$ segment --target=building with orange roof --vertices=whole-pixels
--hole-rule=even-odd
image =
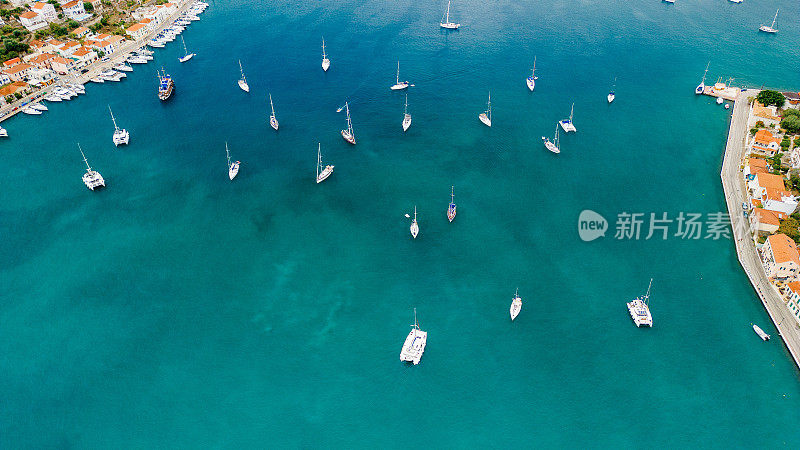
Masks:
[[[81,38],[87,35],[90,31],[88,28],[81,26],[76,28],[71,32],[78,38]]]
[[[80,64],[85,65],[90,63],[98,59],[98,55],[95,51],[90,48],[86,47],[81,47],[72,53],[72,57]]]
[[[751,228],[765,234],[772,234],[778,231],[780,225],[779,214],[762,208],[754,208],[749,217]]]
[[[752,142],[751,151],[763,153],[769,156],[774,156],[775,153],[780,150],[780,139],[776,138],[768,129],[761,129],[756,132]]]
[[[0,88],[0,96],[5,97],[9,95],[13,95],[16,93],[25,94],[30,88],[28,84],[22,81],[17,81]]]
[[[134,40],[140,40],[148,33],[148,29],[146,25],[147,24],[137,23],[127,28],[126,33]]]
[[[748,158],[745,166],[743,171],[746,176],[751,175],[755,176],[755,174],[760,173],[769,173],[767,161],[761,158]]]
[[[60,55],[64,57],[68,57],[76,50],[82,45],[78,42],[73,40],[71,40],[64,43],[59,47],[58,47],[57,51]]]
[[[57,16],[56,11],[53,5],[49,3],[43,2],[38,2],[31,5],[31,10],[43,18],[46,22],[53,22],[57,20]]]
[[[57,56],[51,60],[50,59],[51,69],[60,74],[67,74],[69,70],[75,66],[75,60],[58,56]]]
[[[3,66],[4,68],[8,68],[13,66],[22,62],[21,58],[17,57],[16,57],[3,62]]]
[[[48,25],[44,18],[35,12],[31,11],[27,11],[19,15],[19,20],[22,25],[31,32],[35,32],[35,31],[48,26]]]
[[[56,56],[55,54],[47,53],[42,53],[32,58],[28,62],[28,64],[41,68],[45,68],[50,69],[50,60]]]
[[[792,214],[798,205],[798,198],[785,188],[784,177],[768,173],[756,173],[754,178],[748,182],[748,188],[751,192],[751,198],[760,200],[761,204],[763,208],[771,211],[779,212],[786,215]]]
[[[752,113],[755,119],[761,120],[768,124],[776,124],[780,122],[780,118],[777,112],[777,107],[773,105],[774,106],[765,106],[756,101],[753,102]]]
[[[73,19],[77,21],[83,21],[91,18],[91,15],[86,13],[82,0],[72,0],[62,5],[62,10],[67,17]]]
[[[5,71],[8,75],[10,80],[15,81],[22,81],[26,78],[33,66],[25,63],[21,63],[9,68],[5,69]]]
[[[796,281],[800,270],[800,257],[795,242],[785,234],[779,233],[767,237],[766,241],[762,249],[762,260],[766,274],[769,278],[787,281]]]
[[[786,291],[787,299],[787,307],[791,312],[797,322],[800,323],[800,281],[794,281],[789,283],[788,283]]]

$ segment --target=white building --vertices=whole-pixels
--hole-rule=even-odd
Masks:
[[[800,282],[795,281],[788,283],[787,290],[787,307],[790,311],[796,320],[800,323]]]
[[[796,281],[800,270],[800,257],[795,242],[786,235],[781,233],[768,236],[762,248],[762,261],[767,276],[772,279],[776,279],[788,281]]]
[[[49,22],[53,22],[57,20],[57,14],[55,9],[53,5],[45,2],[38,2],[32,5],[31,10],[41,16],[45,21]]]
[[[41,16],[36,13],[32,11],[27,11],[19,15],[20,23],[27,29],[31,32],[44,28],[48,26],[47,22]]]

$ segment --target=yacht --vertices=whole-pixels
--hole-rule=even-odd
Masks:
[[[532,75],[526,79],[526,84],[530,91],[534,91],[535,85],[535,80],[539,78],[535,76],[535,71],[536,55],[534,61],[534,62],[532,70]]]
[[[459,29],[461,23],[454,23],[450,21],[449,13],[451,4],[450,0],[449,0],[445,15],[440,23],[440,27],[453,30]]]
[[[277,131],[279,127],[279,124],[277,119],[275,113],[273,102],[271,96],[271,94],[269,94],[270,103],[271,107],[271,114],[269,120],[270,125],[273,129]]]
[[[113,66],[113,69],[122,72],[129,72],[133,71],[133,68],[129,65],[124,62],[121,62]]]
[[[124,129],[120,129],[117,125],[109,104],[108,108],[110,112],[113,124],[114,124],[115,130],[112,137],[112,140],[115,146],[124,145],[129,144],[129,132]]]
[[[489,127],[493,126],[492,125],[491,112],[491,96],[489,91],[489,96],[487,106],[487,110],[484,112],[479,114],[479,120],[484,124]]]
[[[419,232],[419,228],[417,220],[417,214],[416,207],[415,205],[414,212],[414,218],[410,226],[410,231],[413,238],[416,238]]]
[[[79,84],[68,84],[67,86],[69,89],[77,94],[85,94],[85,89],[83,85]]]
[[[705,88],[705,84],[704,84],[709,66],[710,64],[710,60],[705,70],[700,84],[696,87],[695,92],[697,94],[703,94]]]
[[[186,47],[185,41],[182,35],[181,37],[185,56],[178,58],[181,63],[185,62],[189,60],[195,56],[195,53],[189,53]]]
[[[145,64],[149,61],[143,56],[142,56],[134,54],[129,57],[128,56],[127,62],[133,64]]]
[[[316,183],[320,183],[329,177],[332,173],[334,169],[334,165],[326,165],[323,169],[322,165],[321,152],[321,144],[318,143],[318,159],[317,168]]]
[[[36,109],[29,105],[22,110],[23,113],[31,115],[41,115],[43,111]]]
[[[558,154],[560,153],[559,130],[559,126],[557,122],[556,126],[554,140],[551,142],[549,138],[542,136],[542,139],[546,149],[554,153]]]
[[[8,137],[8,133],[6,129],[5,129],[0,126],[0,137]]]
[[[238,80],[238,84],[240,88],[244,91],[249,93],[250,89],[245,77],[241,64],[241,61],[239,60],[240,71],[241,75],[241,79]]]
[[[776,9],[776,13],[773,20],[771,25],[770,26],[762,25],[760,26],[759,30],[763,32],[770,33],[776,33],[778,32],[777,28],[775,28],[778,12]]]
[[[237,176],[239,169],[240,165],[240,161],[236,161],[232,163],[230,158],[228,146],[227,142],[225,143],[226,149],[226,153],[228,165],[228,169],[229,178],[231,181]]]
[[[344,139],[351,144],[355,146],[356,142],[354,135],[352,124],[349,112],[349,106],[347,101],[343,108],[339,108],[338,113],[344,108],[346,110],[347,122],[347,126],[348,126],[347,130],[341,130],[341,134]]]
[[[455,203],[454,202],[454,186],[451,186],[451,201],[448,207],[447,215],[449,222],[452,222],[456,216],[457,212],[457,208]]]
[[[48,110],[48,107],[40,103],[33,103],[29,106],[32,108],[43,112]]]
[[[94,77],[89,80],[96,83],[104,83],[105,80],[99,77]]]
[[[406,95],[405,107],[404,112],[404,118],[402,122],[402,126],[404,133],[410,127],[412,120],[412,118],[410,114],[408,114],[407,109],[408,104],[407,101],[407,93]]]
[[[644,326],[649,327],[653,327],[653,322],[649,307],[649,301],[650,289],[652,284],[652,280],[651,278],[646,295],[643,297],[637,297],[632,301],[627,303],[627,307],[632,318],[636,326],[640,327]]]
[[[562,128],[565,132],[576,132],[576,128],[574,125],[573,120],[574,104],[573,102],[571,109],[570,115],[568,119],[566,119],[559,121],[559,123]]]
[[[322,45],[322,52],[323,50],[322,57],[323,57],[321,66],[322,66],[323,71],[327,72],[330,66],[330,61],[327,56],[325,52],[325,45],[324,38],[323,36]]]
[[[82,179],[85,185],[92,191],[100,187],[105,187],[105,183],[103,178],[99,172],[92,170],[79,143],[78,145],[82,156],[87,168],[87,172],[83,174]]]
[[[770,335],[764,332],[758,325],[752,324],[753,329],[756,333],[763,341],[767,341],[770,339]]]
[[[45,97],[44,98],[44,99],[50,102],[61,102],[62,100],[63,99],[59,96],[53,93],[52,93]]]
[[[400,361],[411,362],[415,365],[419,364],[421,358],[425,349],[427,337],[427,332],[420,330],[416,316],[416,308],[414,308],[415,322],[403,345],[400,355]]]
[[[390,87],[391,90],[401,90],[405,89],[409,87],[409,82],[407,81],[400,82],[399,79],[399,59],[397,63],[396,84]]]
[[[518,288],[517,290],[511,304],[510,309],[510,316],[512,321],[517,317],[521,310],[522,302],[521,298],[518,295]]]
[[[170,98],[174,91],[174,83],[170,75],[166,73],[163,67],[161,71],[158,75],[159,81],[158,96],[160,100],[165,101]]]
[[[609,104],[613,102],[615,98],[615,91],[616,77],[614,80],[614,83],[611,90],[607,96],[607,100]]]

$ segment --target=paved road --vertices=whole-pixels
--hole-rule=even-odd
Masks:
[[[749,131],[747,124],[750,109],[747,98],[758,94],[759,90],[749,90],[741,93],[735,102],[721,174],[722,183],[730,216],[738,258],[782,338],[796,364],[800,370],[800,327],[776,289],[769,283],[753,240],[748,231],[749,227],[743,214],[742,205],[746,198],[744,180],[740,169],[745,153],[744,139]]]

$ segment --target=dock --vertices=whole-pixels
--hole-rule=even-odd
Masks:
[[[750,109],[748,98],[757,96],[759,89],[741,90],[735,100],[721,173],[721,179],[731,223],[737,255],[739,261],[779,333],[786,348],[794,360],[796,365],[800,370],[800,328],[777,290],[768,280],[759,255],[752,237],[749,233],[749,224],[745,218],[741,205],[746,199],[746,188],[741,169],[745,155],[745,139],[748,132],[748,121]],[[748,326],[743,323],[742,327]]]

